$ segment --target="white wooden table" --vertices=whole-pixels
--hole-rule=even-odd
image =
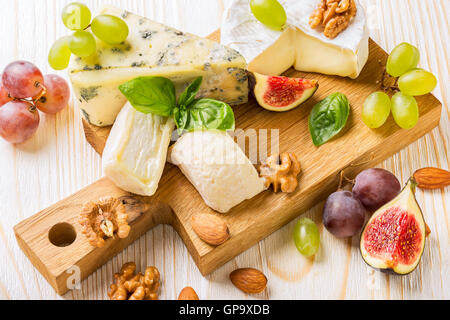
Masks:
[[[296,250],[291,237],[294,221],[234,259],[207,277],[201,275],[181,240],[171,227],[160,226],[152,230],[105,265],[82,283],[81,288],[65,295],[63,299],[105,299],[113,275],[125,261],[136,261],[139,269],[151,264],[158,267],[162,275],[161,299],[175,299],[182,288],[188,285],[194,287],[201,299],[411,299],[450,299],[450,250],[449,241],[450,189],[424,192],[419,190],[417,195],[432,233],[427,243],[423,257],[416,271],[404,277],[381,274],[366,266],[359,254],[357,236],[352,240],[337,240],[321,226],[321,204],[304,214],[319,223],[321,230],[321,248],[313,261],[303,258]],[[100,158],[84,139],[80,111],[71,107],[54,116],[42,116],[38,132],[29,142],[16,147],[0,140],[0,295],[0,299],[56,299],[60,298],[31,264],[18,247],[13,232],[13,226],[18,222],[87,185],[101,177]],[[424,137],[380,165],[394,172],[403,183],[418,167],[435,166],[449,169],[450,161],[448,153],[450,137],[449,83],[449,34],[450,0],[366,0],[361,2],[367,10],[372,38],[388,51],[403,40],[415,44],[421,51],[421,66],[432,71],[440,80],[434,94],[444,103],[440,126]],[[0,47],[0,69],[12,60],[25,59],[35,62],[43,72],[52,72],[47,63],[47,49],[56,38],[67,33],[59,17],[61,10],[68,0],[0,0],[0,28],[2,43]],[[84,0],[94,12],[104,3],[115,5],[189,32],[205,36],[219,28],[222,12],[230,1],[214,0]],[[269,278],[268,289],[260,295],[248,296],[234,288],[227,276],[236,267],[259,267]]]

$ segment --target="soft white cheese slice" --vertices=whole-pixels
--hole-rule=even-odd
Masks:
[[[174,82],[178,95],[194,79],[199,76],[203,76],[203,82],[198,94],[199,97],[209,97],[232,104],[238,104],[245,103],[248,98],[248,85],[245,59],[235,50],[221,45],[217,42],[179,31],[153,21],[113,7],[107,7],[99,12],[122,17],[129,27],[129,35],[125,43],[118,45],[109,45],[97,39],[97,51],[93,56],[86,58],[73,57],[69,69],[69,75],[78,104],[87,120],[92,124],[99,126],[112,125],[120,110],[127,101],[118,89],[119,85],[134,78],[141,76],[160,76],[168,78]]]
[[[188,179],[198,191],[208,206],[217,211],[223,213],[228,211],[233,207],[245,200],[253,197],[264,190],[264,180],[260,178],[258,172],[244,153],[229,135],[223,132],[215,131],[195,131],[184,135],[174,144],[169,161],[178,166]]]
[[[358,76],[368,59],[368,31],[364,9],[357,2],[358,8],[357,14],[348,27],[334,39],[330,39],[324,36],[320,29],[311,29],[308,22],[310,15],[317,6],[319,0],[279,0],[287,12],[287,25],[283,31],[275,31],[268,28],[257,20],[251,12],[248,0],[234,0],[225,13],[221,29],[221,43],[237,50],[247,59],[249,71],[270,75],[277,75],[282,73],[292,66],[299,71],[311,72],[355,78]]]
[[[137,194],[148,196],[152,195],[156,192],[166,161],[168,148],[175,125],[173,119],[150,114],[145,114],[135,110],[128,102],[120,112],[112,128],[104,149],[102,157],[102,165],[105,176],[112,180],[116,185],[126,191]]]

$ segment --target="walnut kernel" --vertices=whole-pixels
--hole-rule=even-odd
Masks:
[[[271,155],[268,159],[267,157],[266,163],[260,166],[260,176],[265,178],[265,185],[267,188],[273,185],[274,191],[277,192],[280,188],[282,192],[294,192],[298,184],[297,177],[301,170],[299,161],[294,153],[285,152],[278,155]]]
[[[133,262],[129,262],[124,264],[120,272],[114,275],[115,281],[110,287],[108,294],[111,300],[158,300],[158,292],[160,285],[160,275],[158,269],[155,267],[149,267],[145,270],[144,274],[140,273],[136,274],[136,264]]]
[[[104,246],[106,237],[113,237],[116,232],[119,238],[126,238],[130,231],[130,227],[127,222],[128,218],[124,205],[117,199],[110,197],[100,198],[97,202],[89,202],[84,205],[78,220],[82,227],[82,232],[93,246],[100,247]]]
[[[320,0],[318,6],[311,14],[309,21],[310,27],[314,29],[322,25],[323,27],[323,34],[327,37],[331,39],[335,38],[340,33],[346,29],[351,21],[356,15],[357,9],[355,0]]]

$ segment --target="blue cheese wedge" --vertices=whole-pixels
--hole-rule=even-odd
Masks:
[[[183,173],[194,186],[200,194],[208,206],[217,211],[223,213],[227,212],[232,208],[245,200],[253,197],[265,190],[264,179],[260,178],[256,169],[240,148],[227,133],[218,131],[193,131],[195,132],[186,133],[178,140],[172,148],[169,161],[179,167]]]
[[[114,182],[117,186],[126,191],[140,195],[151,196],[156,192],[166,161],[168,148],[175,125],[173,119],[150,114],[145,114],[135,110],[128,102],[120,112],[112,128],[104,149],[102,157],[102,165],[105,176]]]
[[[97,51],[93,56],[86,58],[73,57],[69,67],[69,75],[79,106],[87,120],[92,124],[99,126],[113,125],[117,115],[126,102],[125,98],[118,89],[119,85],[134,78],[141,76],[159,76],[166,77],[174,81],[178,95],[184,90],[185,86],[198,76],[203,76],[203,81],[198,96],[213,98],[231,104],[238,104],[245,103],[248,98],[248,82],[246,70],[246,62],[242,55],[236,51],[211,40],[188,34],[117,8],[106,7],[99,13],[120,16],[128,25],[130,32],[125,43],[118,45],[109,45],[99,40],[97,42]]]
[[[270,29],[258,21],[251,12],[248,0],[234,0],[225,13],[221,29],[221,43],[237,50],[246,58],[249,70],[255,72],[267,75],[279,75],[291,67],[299,71],[319,73],[354,78],[358,77],[368,58],[369,50],[368,42],[369,36],[364,9],[356,1],[357,11],[356,15],[347,28],[334,39],[330,39],[325,36],[320,28],[312,29],[309,24],[309,18],[318,5],[319,0],[280,0],[287,14],[287,22],[285,28],[280,31]]]

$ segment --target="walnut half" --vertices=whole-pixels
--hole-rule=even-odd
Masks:
[[[331,39],[335,38],[340,33],[346,29],[351,21],[356,15],[357,9],[355,0],[320,0],[318,6],[311,14],[309,21],[310,27],[314,29],[322,25],[323,29],[323,34],[327,37]]]
[[[301,171],[300,164],[295,154],[293,153],[284,152],[279,155],[272,155],[266,159],[266,163],[260,166],[260,176],[264,178],[266,189],[272,185],[275,192],[278,192],[279,188],[283,192],[289,193],[294,192],[298,184],[297,176]]]
[[[147,267],[144,274],[140,273],[136,274],[136,264],[133,262],[128,262],[123,265],[120,272],[114,275],[115,281],[110,287],[108,294],[111,300],[158,300],[158,292],[160,285],[160,273],[156,267]]]
[[[130,227],[127,222],[128,216],[125,210],[125,207],[121,201],[112,197],[100,198],[97,202],[89,202],[84,205],[78,220],[82,227],[82,232],[93,246],[98,247],[103,247],[105,243],[105,238],[112,237],[117,234],[119,238],[126,238],[130,231]]]

